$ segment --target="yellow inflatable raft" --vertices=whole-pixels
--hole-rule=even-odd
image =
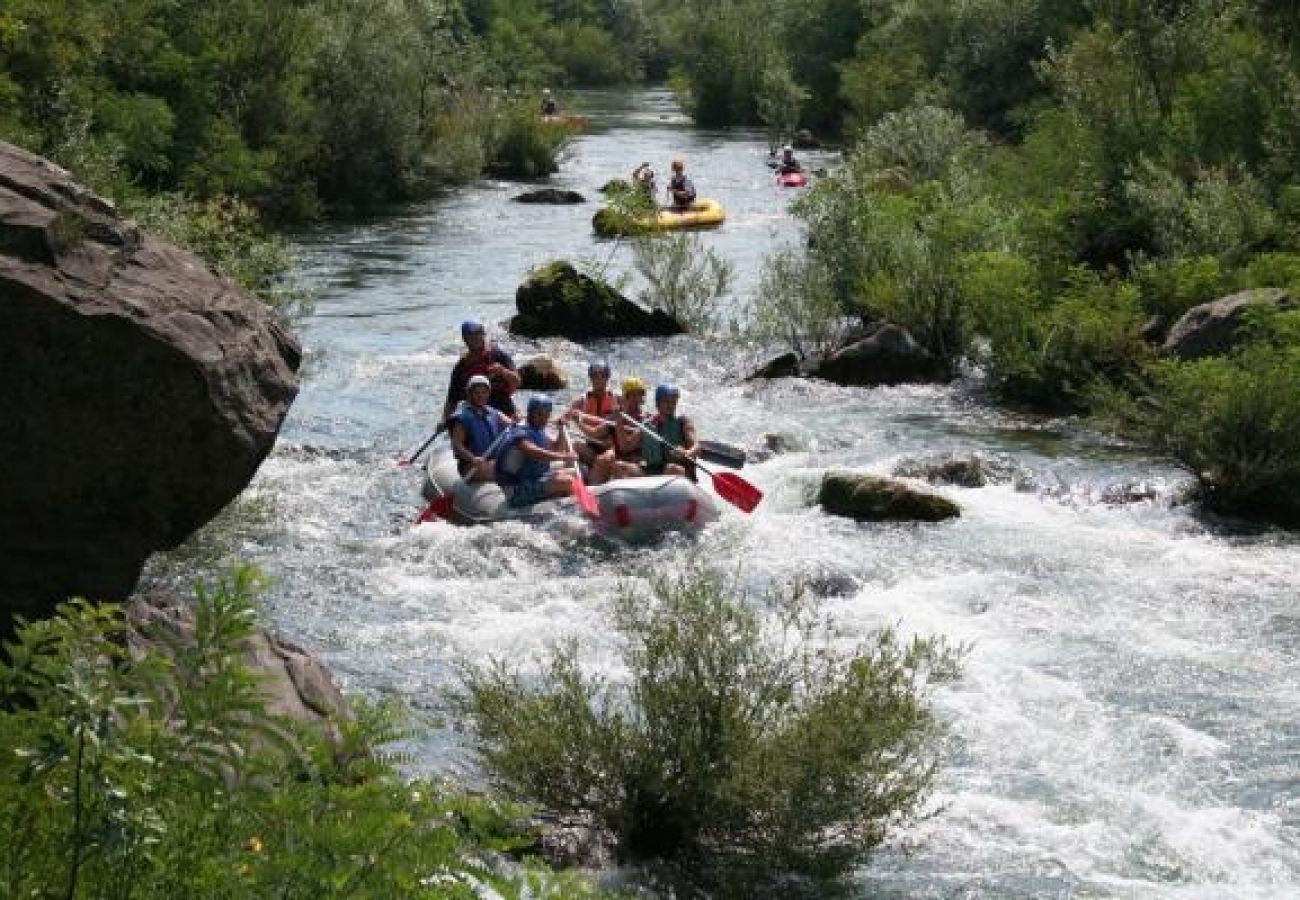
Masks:
[[[593,219],[593,227],[598,235],[607,236],[674,230],[701,229],[717,227],[725,221],[725,212],[721,204],[716,200],[706,198],[695,201],[689,208],[683,210],[667,207],[659,209],[657,214],[631,217],[621,216],[611,208],[604,208],[598,211]]]

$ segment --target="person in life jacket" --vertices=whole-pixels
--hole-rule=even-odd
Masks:
[[[685,174],[685,163],[683,158],[677,157],[671,161],[672,174],[667,188],[670,200],[670,205],[677,210],[686,210],[696,199],[696,193],[693,183]]]
[[[526,507],[542,500],[567,496],[572,493],[573,471],[554,468],[554,464],[574,464],[578,458],[570,449],[562,429],[558,440],[552,440],[546,431],[553,407],[553,401],[548,395],[540,394],[530,398],[524,423],[513,425],[495,452],[495,477],[511,507]],[[567,410],[560,418],[561,424],[570,416]]]
[[[792,146],[788,144],[784,146],[778,168],[779,174],[785,174],[803,171],[801,167],[794,155],[794,151]]]
[[[613,428],[612,440],[615,463],[613,477],[618,478],[634,477],[646,474],[642,464],[642,440],[654,440],[645,437],[641,429],[624,417],[643,423],[649,418],[643,407],[647,392],[645,381],[635,375],[624,379],[621,386],[622,396],[622,408]]]
[[[611,443],[612,424],[621,409],[620,398],[609,389],[611,371],[608,363],[603,360],[595,360],[589,364],[588,372],[592,388],[570,404],[571,418],[575,419],[584,440],[574,448],[580,460],[590,471],[590,484],[601,484],[610,479],[614,468],[614,456]]]
[[[674,475],[686,475],[693,479],[695,470],[694,459],[698,451],[695,427],[689,418],[677,415],[677,407],[681,391],[673,384],[661,383],[656,387],[655,396],[656,412],[646,420],[647,426],[661,437],[663,442],[643,434],[642,443],[642,468],[647,475],[669,474]],[[666,446],[665,441],[673,447]]]
[[[497,439],[513,422],[509,417],[488,405],[491,388],[490,380],[484,375],[472,375],[468,381],[466,401],[459,406],[448,422],[450,440],[461,476],[468,481],[490,481],[494,478],[493,463],[487,456]]]
[[[469,380],[473,375],[482,375],[488,378],[491,386],[489,405],[514,419],[519,417],[512,397],[522,381],[512,358],[494,344],[488,345],[483,324],[476,320],[467,320],[461,324],[461,334],[467,348],[452,370],[443,412],[443,420],[449,419],[466,392]]]

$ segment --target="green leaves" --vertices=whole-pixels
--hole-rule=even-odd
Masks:
[[[890,830],[918,817],[935,772],[938,726],[922,696],[929,672],[950,675],[957,657],[939,642],[919,641],[904,647],[886,630],[847,651],[837,651],[833,633],[798,586],[760,598],[747,597],[715,571],[692,567],[679,577],[654,581],[649,596],[629,590],[617,600],[613,624],[623,639],[627,680],[613,683],[582,673],[576,641],[555,645],[536,674],[527,676],[500,661],[466,668],[460,705],[473,719],[486,766],[511,789],[560,811],[590,810],[618,836],[625,856],[671,860],[687,880],[729,896],[748,896],[767,880],[798,875],[831,881],[864,861]]]

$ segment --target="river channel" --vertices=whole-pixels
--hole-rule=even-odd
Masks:
[[[664,91],[581,94],[575,102],[591,123],[549,185],[580,190],[590,202],[577,206],[525,206],[509,199],[527,186],[489,180],[369,222],[332,225],[294,239],[304,278],[319,296],[298,329],[306,354],[303,385],[278,444],[246,496],[266,510],[236,528],[233,550],[274,577],[264,614],[272,626],[321,654],[348,691],[399,698],[435,723],[412,749],[418,770],[477,777],[462,731],[438,718],[456,657],[529,657],[557,637],[578,635],[590,666],[618,674],[607,613],[619,587],[681,566],[690,553],[731,568],[756,587],[805,575],[848,640],[880,625],[968,646],[963,676],[933,695],[951,734],[936,797],[939,815],[885,849],[860,876],[861,897],[1300,898],[1300,538],[1281,532],[1206,520],[1180,501],[1189,480],[1173,465],[1108,441],[1071,422],[1027,418],[990,405],[976,372],[951,385],[858,390],[808,381],[742,382],[761,351],[726,339],[639,340],[583,347],[561,340],[523,341],[504,333],[516,288],[530,267],[553,257],[592,258],[620,273],[631,268],[626,248],[591,236],[598,186],[646,159],[664,173],[671,155],[684,154],[701,195],[720,198],[729,213],[725,227],[703,238],[738,270],[728,314],[738,317],[757,288],[762,259],[799,236],[787,209],[793,192],[774,186],[759,132],[693,130]],[[743,469],[767,496],[753,516],[730,508],[696,540],[676,536],[645,547],[618,546],[570,525],[461,529],[443,523],[414,529],[420,477],[392,461],[430,431],[460,345],[457,324],[472,314],[519,359],[545,352],[578,377],[592,355],[608,355],[615,373],[681,383],[684,405],[708,436],[754,449],[779,434],[790,450]],[[1006,465],[1010,478],[980,489],[944,488],[964,508],[960,520],[940,525],[861,525],[824,515],[810,500],[828,467],[888,474],[899,461],[950,452],[981,454]],[[833,165],[833,156],[811,154],[812,166]]]

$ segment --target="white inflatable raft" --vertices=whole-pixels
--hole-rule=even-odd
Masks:
[[[596,523],[601,530],[623,537],[665,529],[697,530],[718,518],[718,508],[712,496],[697,484],[684,477],[664,475],[622,479],[588,487],[598,504],[600,516]],[[449,441],[438,440],[431,451],[426,468],[428,478],[424,491],[429,500],[448,494],[453,496],[452,519],[460,524],[482,524],[511,519],[529,520],[558,514],[584,515],[570,498],[540,502],[526,507],[510,507],[499,485],[492,482],[466,482],[460,478]]]

